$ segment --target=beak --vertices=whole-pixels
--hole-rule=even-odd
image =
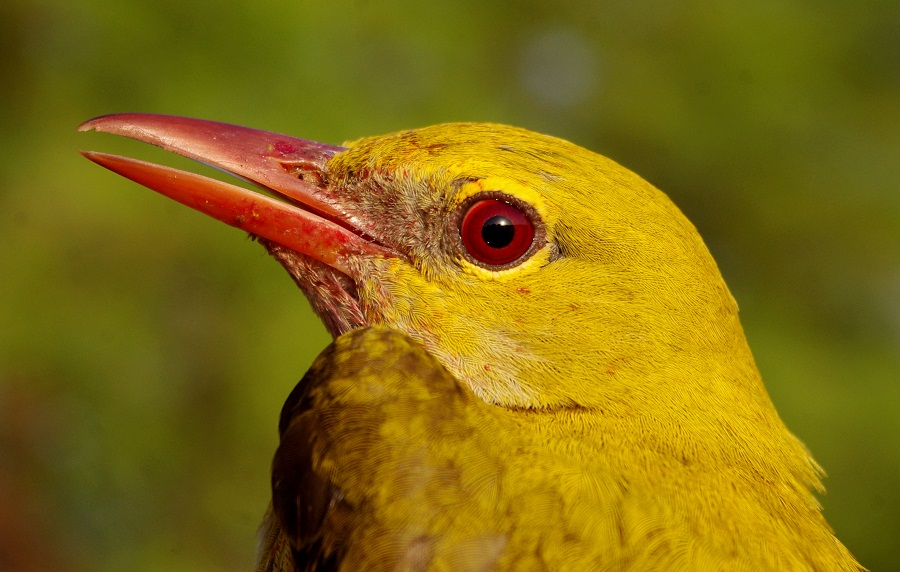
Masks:
[[[216,219],[306,255],[345,274],[351,274],[348,261],[357,256],[396,256],[390,249],[366,239],[327,185],[325,172],[328,159],[346,149],[275,133],[204,120],[149,114],[118,114],[98,117],[80,125],[78,131],[93,130],[121,135],[159,146],[167,150],[210,165],[267,190],[284,200],[278,200],[254,191],[203,176],[125,157],[94,152],[81,152],[85,157],[106,168]]]

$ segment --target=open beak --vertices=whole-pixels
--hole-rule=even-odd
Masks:
[[[93,130],[121,135],[151,144],[212,166],[252,183],[278,196],[281,200],[211,178],[130,158],[95,152],[81,152],[85,157],[125,177],[221,221],[313,258],[345,274],[350,274],[348,260],[361,255],[388,257],[396,255],[388,249],[363,237],[363,230],[357,227],[326,184],[326,164],[331,157],[346,149],[279,134],[211,121],[153,114],[114,114],[91,119],[78,127],[79,132]]]

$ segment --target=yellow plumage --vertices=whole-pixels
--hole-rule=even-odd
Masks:
[[[395,254],[348,256],[342,274],[267,237],[260,240],[289,271],[337,337],[295,389],[281,416],[282,442],[273,467],[274,507],[267,520],[260,569],[423,570],[861,570],[851,555],[833,535],[811,490],[821,490],[821,469],[780,420],[764,388],[739,323],[737,307],[697,231],[663,193],[613,161],[564,141],[515,128],[486,124],[448,124],[357,141],[318,165],[315,184],[360,234]],[[459,221],[481,196],[517,206],[536,226],[531,249],[509,264],[484,264],[469,252]]]

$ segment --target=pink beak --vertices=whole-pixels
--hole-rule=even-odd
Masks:
[[[121,135],[152,144],[210,165],[255,184],[285,199],[278,200],[254,191],[203,176],[130,158],[95,152],[81,152],[85,157],[123,176],[216,219],[306,255],[346,274],[351,273],[346,261],[357,256],[395,256],[389,249],[362,237],[364,231],[356,227],[328,187],[322,183],[328,160],[346,149],[279,134],[211,121],[153,114],[117,114],[98,117],[79,126],[78,131],[93,130]]]

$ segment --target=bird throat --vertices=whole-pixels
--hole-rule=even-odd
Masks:
[[[313,309],[334,339],[352,330],[369,325],[362,308],[355,282],[348,276],[310,257],[261,237],[253,236],[284,268],[304,293]]]

